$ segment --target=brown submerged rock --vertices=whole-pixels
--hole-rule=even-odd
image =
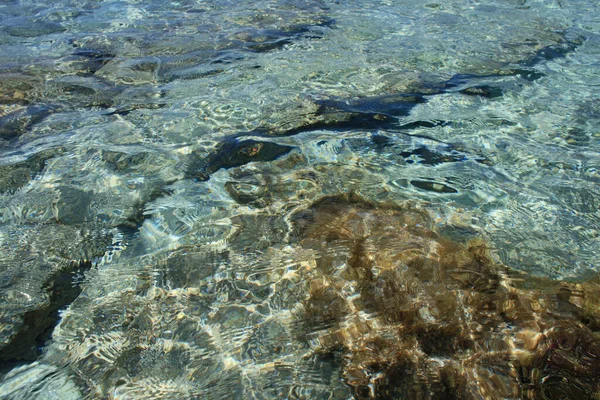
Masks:
[[[557,282],[529,276],[500,265],[492,259],[484,241],[478,240],[460,244],[436,233],[432,219],[424,210],[403,206],[371,203],[354,195],[326,197],[293,217],[295,233],[302,246],[316,251],[316,267],[311,273],[310,290],[301,315],[301,336],[312,343],[317,353],[327,356],[338,355],[342,363],[343,376],[357,398],[456,399],[502,398],[533,399],[573,399],[600,398],[600,340],[597,331],[600,326],[599,279],[584,283]]]

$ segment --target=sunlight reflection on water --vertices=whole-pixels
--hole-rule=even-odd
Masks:
[[[88,2],[46,4],[16,0],[0,4],[0,374],[0,398],[432,398],[441,393],[452,398],[590,398],[597,396],[598,264],[597,250],[600,244],[599,138],[598,5],[592,2],[494,0],[484,3],[274,1]]]

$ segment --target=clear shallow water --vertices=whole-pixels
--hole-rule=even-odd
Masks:
[[[597,274],[600,222],[598,100],[599,9],[592,1],[497,1],[481,2],[218,2],[60,2],[55,5],[17,1],[0,3],[0,295],[2,299],[0,341],[6,372],[0,393],[9,398],[273,398],[410,397],[411,390],[433,396],[444,374],[457,377],[447,391],[457,396],[478,398],[487,395],[460,381],[477,382],[496,397],[537,398],[557,394],[540,382],[568,381],[570,398],[592,395],[576,388],[593,386],[584,370],[531,368],[530,382],[506,369],[498,382],[485,377],[504,364],[435,368],[430,365],[487,353],[516,358],[514,337],[543,335],[543,346],[524,349],[534,358],[547,359],[558,314],[593,331],[595,284],[564,283],[563,289],[576,293],[565,301],[585,311],[557,311],[557,280],[586,281]],[[527,273],[533,287],[522,287],[508,279],[504,285],[517,291],[521,302],[548,295],[547,303],[508,320],[477,321],[483,328],[444,319],[448,310],[429,298],[432,291],[445,290],[460,299],[479,287],[462,287],[456,273],[439,272],[445,287],[429,287],[425,278],[391,274],[399,268],[421,269],[407,254],[421,254],[445,272],[444,258],[470,260],[462,246],[471,240],[484,240],[492,263]],[[414,332],[397,331],[416,322],[387,314],[393,307],[418,310],[426,326],[452,326],[462,332],[443,354],[427,351],[428,336],[413,343]],[[378,296],[365,287],[364,276],[347,272],[359,264],[382,278],[371,286],[413,281],[417,288],[401,301],[386,291],[373,305],[355,299]],[[334,210],[320,210],[320,198],[354,192],[359,206],[343,197],[333,197],[352,219],[336,220]],[[375,362],[362,345],[378,334],[390,341],[381,352],[400,355]],[[426,232],[397,225],[414,208],[424,213]],[[387,375],[395,382],[413,382],[394,375],[396,369],[423,380],[425,387],[385,385]],[[461,335],[488,329],[501,334],[480,337],[477,345],[461,345]],[[453,306],[474,313],[486,302],[477,300]],[[483,275],[502,282],[506,273],[493,266]],[[443,252],[445,237],[458,242],[458,250]],[[384,204],[404,205],[401,211],[386,211]],[[332,214],[335,222],[325,223],[319,213]],[[38,360],[8,372],[16,362]],[[302,221],[329,228],[309,230]]]

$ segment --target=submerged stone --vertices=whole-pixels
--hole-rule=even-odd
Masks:
[[[102,160],[117,171],[122,172],[132,168],[138,167],[144,163],[152,160],[151,154],[142,152],[142,153],[129,154],[121,152],[103,150],[101,153]]]
[[[317,18],[310,24],[293,25],[283,29],[276,29],[260,30],[249,32],[242,32],[235,37],[242,40],[245,48],[249,51],[257,53],[262,53],[280,49],[287,45],[304,38],[311,39],[319,39],[323,36],[315,28],[319,27],[324,28],[329,28],[333,26],[335,21],[330,18],[323,17]]]
[[[18,73],[4,72],[0,74],[0,104],[5,105],[24,105],[29,104],[32,92],[34,92],[41,86],[42,80],[40,77],[31,76]],[[4,114],[5,110],[1,113]]]
[[[188,176],[194,177],[200,180],[208,180],[211,174],[221,169],[225,169],[242,166],[251,162],[257,162],[272,161],[290,152],[294,148],[290,146],[280,145],[272,142],[252,140],[244,140],[230,139],[222,143],[213,154],[206,159],[198,160],[192,163],[188,170]]]
[[[0,298],[2,302],[0,309],[0,365],[17,360],[34,361],[40,354],[41,349],[52,334],[52,330],[59,320],[59,312],[74,300],[80,292],[76,278],[92,266],[90,260],[103,255],[111,241],[111,232],[100,233],[89,229],[58,224],[47,224],[40,226],[0,231]]]
[[[313,40],[323,38],[323,30],[331,28],[335,22],[324,14],[325,8],[318,2],[313,5],[288,8],[284,11],[273,9],[267,14],[260,10],[246,10],[239,16],[235,11],[226,19],[207,13],[202,15],[203,25],[219,24],[216,35],[195,35],[191,41],[189,36],[175,35],[167,40],[160,35],[134,36],[124,35],[116,40],[101,37],[90,39],[71,41],[74,46],[81,46],[82,50],[73,54],[74,60],[79,63],[86,57],[83,67],[111,82],[130,85],[200,79],[219,74],[227,70],[227,64],[247,58],[259,53],[265,53],[278,50],[289,44],[304,40]],[[140,50],[129,55],[136,58],[126,57],[133,46]]]
[[[523,68],[501,70],[489,75],[457,74],[443,82],[423,84],[412,93],[399,93],[353,98],[309,98],[293,105],[286,104],[284,109],[271,113],[280,117],[273,123],[266,123],[261,127],[244,135],[292,136],[300,133],[322,129],[334,131],[342,131],[352,129],[399,129],[406,130],[420,128],[431,128],[450,123],[442,120],[416,120],[399,125],[401,118],[408,116],[415,107],[426,102],[433,96],[455,92],[470,96],[478,96],[490,99],[498,98],[504,95],[502,84],[495,81],[506,76],[516,76],[528,81],[533,81],[543,77],[543,73]]]
[[[157,57],[145,57],[143,58],[113,58],[102,66],[96,73],[96,75],[105,79],[116,82],[120,84],[126,84],[137,85],[157,82],[157,76],[161,63],[161,59]]]
[[[435,166],[442,163],[466,161],[468,159],[466,155],[460,153],[451,148],[453,147],[449,145],[445,152],[439,151],[423,146],[411,151],[405,151],[400,153],[401,156],[405,158],[407,163],[411,164],[415,162],[419,164]]]
[[[42,172],[46,164],[46,161],[63,152],[62,148],[43,150],[24,161],[14,164],[0,166],[0,194],[8,192],[13,192],[27,184],[29,181]]]
[[[13,18],[2,21],[2,29],[11,36],[20,37],[34,37],[62,32],[66,30],[64,27],[56,23],[37,20],[32,20],[20,17],[16,18]]]
[[[24,360],[31,361],[37,359],[46,343],[51,337],[52,331],[60,320],[59,312],[75,300],[81,292],[81,288],[74,278],[88,270],[93,266],[90,260],[83,260],[79,262],[71,262],[63,269],[58,270],[50,275],[43,284],[42,289],[48,293],[48,300],[40,307],[27,311],[23,316],[22,326],[16,332],[9,343],[2,347],[0,361]]]
[[[458,193],[457,190],[445,184],[433,181],[415,180],[410,180],[410,184],[420,189],[440,193]]]
[[[118,95],[121,90],[105,83],[98,78],[91,75],[85,76],[69,75],[71,76],[58,77],[47,82],[45,89],[46,90],[45,97],[61,103],[66,103],[73,106],[86,107],[109,107],[113,105],[115,96]]]
[[[67,186],[62,186],[58,187],[60,195],[56,202],[56,216],[57,220],[68,225],[79,224],[85,222],[89,214],[89,208],[93,197],[93,193],[78,188]]]
[[[299,337],[310,342],[317,353],[327,358],[340,353],[344,380],[352,387],[355,398],[528,398],[597,398],[599,394],[600,342],[598,335],[600,316],[598,279],[583,283],[558,282],[529,276],[512,270],[494,261],[484,241],[475,239],[467,243],[459,243],[437,234],[433,220],[427,212],[408,206],[372,203],[354,195],[342,195],[324,198],[293,217],[296,238],[302,246],[315,251],[316,266],[309,283],[310,288],[299,323]]]
[[[56,110],[52,107],[41,105],[31,105],[29,106],[22,106],[10,107],[0,110],[0,139],[10,140],[20,136],[26,132],[32,125],[41,121]]]
[[[477,86],[469,87],[460,91],[460,93],[467,95],[474,95],[483,97],[488,98],[495,98],[500,97],[504,94],[502,90],[503,89],[488,85]]]
[[[94,74],[115,57],[115,54],[92,48],[80,48],[64,61],[68,62],[79,73],[87,73]]]
[[[537,51],[531,58],[520,63],[522,65],[526,67],[530,67],[545,61],[550,61],[561,58],[574,51],[583,43],[583,37],[574,37],[570,38],[565,36],[564,40],[557,44],[545,46]]]

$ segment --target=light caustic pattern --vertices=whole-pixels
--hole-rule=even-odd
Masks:
[[[542,0],[352,2],[298,1],[69,2],[44,3],[16,0],[0,4],[0,323],[1,395],[10,398],[349,398],[432,398],[442,393],[461,398],[590,398],[598,395],[597,296],[600,241],[598,43],[600,12],[595,2]]]

